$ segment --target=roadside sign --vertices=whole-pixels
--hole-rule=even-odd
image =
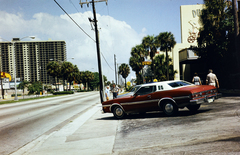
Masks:
[[[144,61],[143,63],[142,61],[142,65],[151,65],[151,61]]]
[[[11,81],[12,79],[12,78],[10,74],[5,72],[1,72],[1,77],[6,78],[10,79],[8,80]]]
[[[10,87],[9,78],[2,78],[0,81],[0,83],[2,79],[2,83],[3,89],[10,89]],[[0,89],[2,89],[1,84],[0,85]]]

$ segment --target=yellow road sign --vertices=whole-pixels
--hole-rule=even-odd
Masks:
[[[144,61],[143,63],[142,61],[142,65],[151,65],[151,61]]]
[[[5,72],[1,72],[1,78],[9,78],[9,82],[10,80],[11,82],[12,78],[10,74]]]

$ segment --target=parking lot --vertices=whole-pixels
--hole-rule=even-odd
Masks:
[[[131,115],[120,122],[117,133],[113,151],[113,154],[120,154],[122,155],[131,153],[132,154],[205,154],[240,154],[240,97],[223,97],[210,104],[202,105],[197,114],[193,114],[186,109],[181,109],[178,116],[172,117],[166,117],[163,112],[148,113],[144,115]]]

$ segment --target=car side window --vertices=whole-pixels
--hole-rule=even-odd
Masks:
[[[141,87],[137,92],[137,95],[144,95],[149,94],[156,91],[156,86],[143,86],[145,87]]]
[[[161,85],[159,85],[158,88],[158,90],[164,90],[163,86]]]

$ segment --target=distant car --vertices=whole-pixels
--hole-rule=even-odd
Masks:
[[[139,113],[153,111],[162,111],[169,116],[176,115],[180,107],[181,108],[187,107],[190,111],[195,112],[199,109],[202,103],[212,103],[215,99],[219,98],[221,94],[218,93],[216,87],[208,85],[201,85],[197,86],[185,81],[163,81],[165,82],[160,82],[138,85],[137,91],[131,94],[126,95],[120,98],[117,98],[112,100],[106,101],[102,103],[102,109],[104,113],[113,113],[114,117],[118,118],[122,118],[126,115],[130,113]]]

